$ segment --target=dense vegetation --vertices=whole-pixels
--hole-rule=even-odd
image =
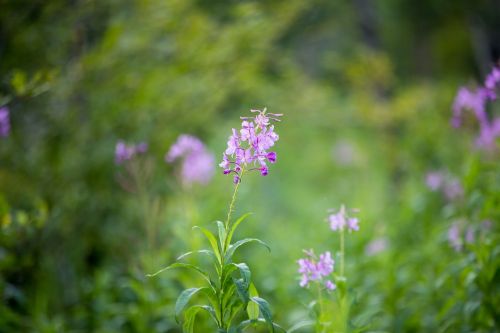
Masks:
[[[464,112],[460,128],[451,126],[453,101],[460,86],[480,87],[500,57],[500,12],[496,0],[422,1],[252,1],[198,0],[98,1],[90,0],[0,1],[0,107],[8,107],[10,128],[0,138],[0,332],[181,332],[174,318],[175,301],[182,290],[199,285],[202,279],[183,270],[165,272],[151,279],[146,276],[174,262],[181,253],[206,247],[203,234],[192,229],[196,224],[216,232],[215,220],[224,221],[233,191],[233,177],[227,177],[218,166],[232,128],[240,128],[240,117],[257,108],[284,115],[279,130],[278,159],[267,176],[246,177],[235,204],[235,218],[252,211],[235,234],[235,238],[256,237],[270,245],[271,253],[258,247],[243,247],[234,255],[249,264],[258,293],[269,302],[274,321],[286,329],[315,318],[314,290],[300,287],[297,260],[304,257],[303,249],[315,248],[316,253],[339,250],[339,235],[328,229],[328,209],[342,206],[358,208],[359,230],[345,237],[345,273],[350,307],[348,322],[349,330],[396,332],[494,332],[500,330],[500,187],[499,146],[479,147],[474,143],[481,129],[472,112]],[[182,162],[167,163],[164,156],[182,133],[197,136],[215,156],[214,177],[201,184],[183,181]],[[147,143],[147,151],[116,161],[115,148],[120,140],[129,145]],[[210,332],[216,329],[207,314],[199,314],[194,332]],[[492,99],[486,109],[489,120],[500,116],[500,102]],[[203,257],[189,259],[201,266],[208,264]],[[311,332],[314,326],[304,326],[298,332]],[[338,309],[331,303],[330,313],[334,316]]]

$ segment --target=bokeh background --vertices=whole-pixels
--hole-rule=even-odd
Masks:
[[[0,104],[10,108],[10,135],[0,139],[0,332],[179,332],[172,310],[179,291],[197,284],[197,278],[182,271],[165,273],[153,279],[144,276],[167,265],[182,253],[205,246],[202,238],[191,229],[194,224],[214,228],[213,221],[225,218],[233,188],[232,177],[224,176],[218,166],[209,184],[187,186],[180,178],[179,163],[166,164],[163,157],[181,133],[198,136],[219,161],[232,128],[240,125],[239,117],[254,107],[285,115],[275,129],[281,137],[276,146],[278,160],[267,177],[252,174],[242,185],[236,205],[236,215],[253,212],[236,237],[260,237],[272,247],[271,254],[257,247],[248,247],[240,254],[249,264],[260,292],[270,302],[276,322],[287,328],[308,317],[314,293],[298,286],[297,262],[304,249],[314,248],[318,252],[338,250],[338,236],[329,230],[326,210],[344,205],[360,209],[360,231],[347,235],[347,279],[352,298],[351,326],[379,332],[497,332],[500,328],[500,247],[497,224],[500,217],[500,171],[497,147],[484,152],[473,146],[478,124],[469,113],[460,129],[450,126],[452,102],[460,85],[478,86],[500,57],[500,3],[495,0],[350,1],[126,0],[76,0],[22,1],[0,0]],[[118,141],[148,143],[149,151],[124,164],[115,164],[115,146]],[[428,172],[438,172],[460,188],[453,196],[428,186]],[[471,229],[474,237],[450,244],[450,227],[462,234]],[[198,332],[214,331],[207,318],[200,316]],[[498,104],[492,103],[487,112],[499,114]]]

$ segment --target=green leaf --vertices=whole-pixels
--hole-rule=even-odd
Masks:
[[[316,321],[308,320],[303,320],[305,321],[301,321],[292,326],[291,328],[287,330],[288,333],[292,333],[299,329],[304,328],[302,327],[314,326],[315,322]]]
[[[186,333],[193,333],[194,324],[196,316],[199,311],[204,310],[209,313],[212,319],[218,324],[218,322],[216,316],[215,311],[212,306],[202,305],[194,305],[187,309],[185,312],[183,328],[183,332]]]
[[[241,263],[237,264],[233,263],[229,265],[234,265],[239,271],[242,278],[247,285],[248,286],[250,285],[251,277],[251,273],[249,268],[247,264],[245,263]]]
[[[218,228],[219,244],[221,251],[223,251],[226,238],[226,230],[222,221],[216,221]]]
[[[234,294],[234,293],[236,289],[236,286],[233,282],[230,287],[224,290],[223,303],[223,307],[226,308],[229,303],[230,300]]]
[[[250,300],[258,305],[260,312],[264,318],[266,322],[270,325],[271,331],[274,332],[274,328],[272,318],[272,316],[268,302],[262,298],[258,297],[251,297]]]
[[[215,259],[215,255],[213,251],[204,249],[200,250],[187,252],[179,256],[176,260],[181,260],[191,255],[196,254],[202,254],[207,255]]]
[[[230,228],[225,244],[226,244],[226,247],[231,244],[231,241],[234,233],[237,228],[241,222],[245,220],[248,216],[252,214],[253,213],[247,213],[238,218],[235,222]]]
[[[227,318],[227,322],[229,327],[231,324],[231,323],[238,313],[244,308],[244,304],[237,299],[237,301],[232,303],[229,309],[229,315]]]
[[[243,330],[251,325],[264,324],[270,324],[265,320],[261,318],[257,319],[249,320],[242,321],[239,325],[232,327],[228,330],[228,333],[239,333],[243,332]],[[273,322],[271,324],[272,330],[274,333],[274,328],[286,333],[287,332],[284,328],[277,324]]]
[[[248,289],[249,286],[248,285],[243,279],[233,279],[234,285],[236,286],[236,290],[242,302],[245,304],[250,300]]]
[[[192,228],[194,229],[196,228],[201,230],[204,234],[210,243],[213,250],[220,265],[222,263],[222,259],[220,255],[220,251],[217,244],[217,241],[214,235],[208,230],[202,227],[196,226]]]
[[[247,239],[240,240],[234,244],[230,245],[226,253],[225,258],[226,262],[230,262],[235,251],[241,246],[248,243],[252,242],[256,242],[266,247],[270,253],[270,248],[267,244],[260,240],[255,238],[245,238]]]
[[[247,312],[249,319],[258,319],[259,313],[259,308],[257,304],[253,302],[249,302],[247,306]],[[249,291],[249,296],[251,297],[255,297],[259,296],[257,290],[252,282],[251,284],[250,282]]]
[[[185,290],[181,293],[177,299],[175,306],[175,318],[178,323],[178,317],[189,301],[193,295],[194,295],[198,292],[204,288],[190,288]]]
[[[200,268],[199,267],[192,264],[184,263],[174,263],[160,270],[153,274],[148,274],[145,276],[149,277],[153,277],[167,270],[169,270],[175,268],[186,268],[191,269],[195,271],[201,275],[209,284],[213,289],[214,287],[212,281],[211,281],[208,273],[204,271]]]

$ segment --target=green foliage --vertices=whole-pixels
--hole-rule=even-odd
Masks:
[[[208,311],[220,332],[241,332],[246,326],[259,322],[259,312],[269,326],[269,330],[273,332],[276,325],[273,321],[270,307],[267,301],[259,296],[251,278],[251,271],[246,263],[233,263],[233,255],[240,246],[252,242],[256,242],[270,249],[265,243],[258,239],[248,238],[231,243],[232,236],[239,225],[249,214],[244,214],[232,224],[228,224],[229,230],[225,228],[224,223],[217,221],[218,232],[217,237],[206,228],[196,226],[195,228],[201,230],[213,250],[202,250],[186,253],[177,259],[182,259],[194,253],[213,254],[217,260],[212,260],[213,271],[217,276],[216,282],[211,280],[209,274],[199,267],[193,264],[178,262],[170,265],[154,274],[148,276],[153,277],[167,270],[174,268],[189,268],[202,275],[209,287],[190,288],[185,290],[178,296],[175,307],[176,320],[180,314],[184,312],[184,321],[183,328],[184,332],[193,332],[196,315],[200,310]],[[208,305],[194,305],[183,311],[193,296],[201,291],[204,291]],[[246,314],[250,321],[237,323],[232,321],[240,314]]]
[[[230,263],[251,266],[251,279],[273,307],[273,319],[302,333],[315,329],[308,325],[310,292],[297,286],[295,265],[302,249],[317,246],[324,250],[337,247],[336,239],[324,229],[325,209],[343,202],[361,209],[359,237],[346,246],[351,259],[347,263],[350,329],[393,332],[494,332],[499,330],[498,222],[500,218],[498,151],[478,152],[471,146],[478,129],[473,117],[466,116],[463,128],[455,130],[449,126],[451,101],[459,85],[479,83],[498,57],[499,12],[494,1],[313,1],[94,0],[0,1],[0,106],[7,105],[11,112],[11,135],[0,142],[0,332],[179,332],[174,319],[175,302],[181,291],[194,286],[219,287],[220,264],[233,242],[232,229],[225,234],[219,223],[207,250],[198,250],[204,234],[192,233],[192,228],[223,214],[220,202],[226,200],[227,177],[218,174],[207,187],[182,188],[172,167],[163,163],[164,154],[180,132],[198,135],[219,158],[228,134],[222,128],[238,127],[238,117],[250,108],[263,107],[285,114],[275,168],[266,178],[249,179],[252,190],[242,191],[236,213],[259,209],[259,222],[251,224],[234,221],[245,233],[271,242],[273,264],[261,259],[264,252],[253,247],[239,246]],[[243,303],[236,288],[238,283],[244,299],[258,296],[235,265],[227,265],[223,303],[230,309],[225,315],[233,331],[267,331],[269,327],[256,302]],[[207,299],[205,307],[188,307],[210,296],[202,291],[193,296],[181,316],[186,331],[211,332],[220,312]],[[443,168],[458,178],[466,190],[463,198],[453,203],[424,187],[425,172]],[[149,155],[135,165],[135,178],[113,162],[113,150],[117,140],[149,142]],[[456,220],[477,230],[476,243],[466,244],[460,253],[449,247],[446,230]],[[175,279],[145,279],[144,274],[176,259],[204,271],[208,277],[184,265]],[[386,250],[367,256],[366,245],[378,238],[388,241]],[[493,222],[490,231],[479,232],[484,219]],[[487,114],[498,115],[500,108],[492,104]],[[179,257],[183,248],[197,249]],[[142,187],[124,187],[138,180]]]

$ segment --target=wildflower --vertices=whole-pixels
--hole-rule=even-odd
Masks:
[[[444,194],[447,199],[451,201],[459,198],[463,196],[463,189],[458,179],[451,179],[445,183],[443,190]]]
[[[116,143],[115,152],[115,161],[117,165],[124,163],[124,162],[132,159],[135,155],[139,154],[143,154],[147,151],[148,147],[147,143],[142,142],[136,145],[127,145],[124,141],[120,140]]]
[[[435,171],[427,173],[426,178],[426,184],[428,188],[432,191],[436,191],[440,189],[445,181],[443,173],[439,171]]]
[[[175,143],[171,146],[168,152],[165,157],[166,162],[171,163],[180,158],[187,155],[205,150],[204,144],[197,138],[191,135],[184,134],[179,136]]]
[[[500,68],[496,67],[494,68],[493,68],[492,72],[488,74],[485,80],[485,84],[484,84],[487,89],[491,91],[492,95],[491,93],[492,98],[490,99],[495,99],[496,95],[494,91],[496,88],[496,86],[500,84]]]
[[[461,184],[459,180],[453,177],[449,174],[445,172],[441,171],[432,171],[427,173],[426,178],[426,184],[428,188],[432,191],[440,191],[445,197],[448,201],[452,201],[457,199],[463,196],[463,189]]]
[[[0,137],[6,137],[9,135],[10,131],[10,124],[9,109],[6,107],[1,107],[0,110]]]
[[[452,107],[453,113],[452,123],[454,127],[459,127],[461,123],[462,111],[467,109],[468,110],[473,111],[480,124],[486,123],[487,119],[485,110],[485,106],[487,99],[488,95],[487,90],[480,88],[475,91],[472,91],[465,87],[461,87],[458,91]]]
[[[462,247],[462,240],[460,234],[461,233],[459,224],[456,222],[451,225],[451,226],[448,231],[448,239],[450,246],[452,246],[455,250],[457,252],[461,251]]]
[[[459,127],[461,123],[462,110],[472,110],[478,121],[480,128],[480,133],[476,140],[476,146],[481,149],[494,149],[496,138],[500,136],[500,117],[490,120],[486,112],[486,105],[489,100],[495,100],[497,96],[496,91],[497,87],[500,83],[500,69],[496,67],[488,74],[485,80],[484,87],[480,87],[473,92],[467,88],[463,87],[459,89],[456,96],[452,107],[453,111],[452,124],[455,127]]]
[[[341,204],[340,210],[336,213],[328,215],[328,222],[329,220],[331,230],[336,231],[340,231],[346,228],[350,231],[359,231],[359,222],[358,218],[348,216],[345,206]],[[352,212],[357,212],[356,210]]]
[[[331,257],[331,253],[328,251],[320,255],[319,260],[314,254],[313,250],[303,250],[307,257],[298,260],[299,267],[298,271],[301,275],[301,279],[299,284],[302,288],[308,286],[310,281],[317,281],[323,284],[329,290],[334,290],[336,287],[334,283],[330,280],[324,280],[323,278],[327,277],[333,272],[334,266],[334,261]]]
[[[367,244],[366,248],[365,246],[365,251],[366,255],[371,256],[375,255],[386,250],[388,243],[386,239],[384,238],[379,238],[374,240]]]
[[[468,226],[470,227],[467,227],[465,235],[465,242],[469,244],[474,243],[475,239],[475,232],[473,227],[472,226]]]
[[[206,148],[202,141],[191,135],[184,134],[179,136],[175,143],[170,148],[165,157],[165,162],[172,163],[178,159],[182,159],[182,164],[180,169],[180,173],[183,184],[190,187],[193,183],[197,183],[205,185],[213,178],[214,170],[215,158]]]
[[[269,173],[267,162],[272,164],[276,162],[277,156],[274,151],[267,151],[279,140],[279,136],[274,131],[274,126],[269,124],[272,121],[280,121],[281,114],[266,113],[266,108],[263,110],[251,110],[252,113],[259,113],[254,117],[241,117],[242,122],[240,131],[233,128],[227,142],[227,147],[223,155],[222,162],[218,165],[224,170],[224,174],[235,173],[234,182],[237,183],[241,181],[241,174],[243,170],[259,171],[263,177]]]

